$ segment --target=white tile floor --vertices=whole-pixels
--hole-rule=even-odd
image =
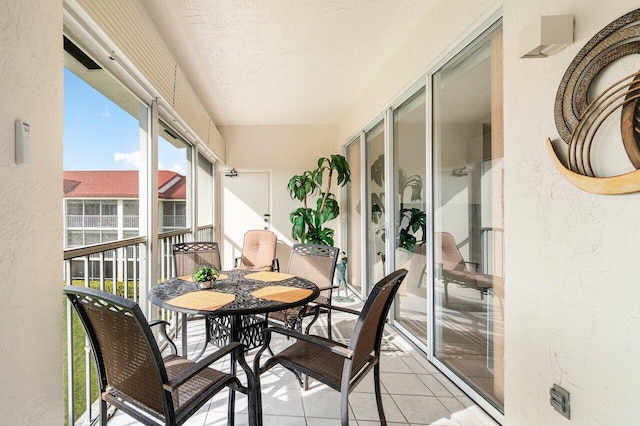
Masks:
[[[381,375],[384,410],[389,425],[453,425],[457,426],[498,425],[493,419],[467,397],[432,365],[410,344],[394,331],[390,330],[394,338],[393,343],[399,350],[382,352]],[[340,393],[311,380],[309,391],[302,391],[294,375],[280,367],[275,367],[261,377],[264,426],[334,426],[340,424]],[[350,395],[350,424],[356,426],[368,426],[379,425],[371,372]],[[227,391],[218,394],[185,424],[191,426],[201,425],[216,426],[226,425]],[[204,334],[203,320],[189,321],[189,354],[198,354],[202,346]],[[238,393],[236,400],[236,425],[248,425],[246,396]],[[117,412],[109,422],[109,426],[131,426],[138,423],[124,413]],[[272,349],[277,352],[290,343],[284,337],[272,340]],[[228,360],[215,366],[224,370],[228,365]],[[247,353],[248,361],[252,361],[256,349]],[[262,360],[268,359],[268,353],[263,353]]]

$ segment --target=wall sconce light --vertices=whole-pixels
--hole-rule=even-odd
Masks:
[[[466,169],[468,168],[465,166],[458,168],[452,170],[452,175],[455,176],[466,176],[470,174],[470,171]]]
[[[230,177],[236,177],[238,174],[235,168],[232,168],[231,170],[225,173],[225,176]]]
[[[574,22],[573,15],[549,15],[542,16],[519,33],[519,53],[521,58],[543,58],[551,55],[563,49],[573,42],[573,36]]]

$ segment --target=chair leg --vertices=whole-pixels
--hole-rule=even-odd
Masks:
[[[385,416],[382,402],[380,382],[380,366],[379,361],[374,367],[374,385],[376,397],[376,400],[381,426],[387,425]]]
[[[228,420],[227,422],[228,426],[231,426],[235,425],[235,390],[231,388],[229,388],[228,405]]]
[[[341,426],[348,426],[349,424],[348,400],[348,389],[342,389],[341,394]]]
[[[327,329],[328,339],[331,340],[332,338],[332,328],[331,313],[331,309],[328,309],[327,316]]]
[[[308,375],[304,375],[304,384],[303,388],[305,392],[306,391],[309,389],[309,377]]]
[[[100,422],[101,426],[106,426],[107,424],[107,402],[101,399],[100,402]]]

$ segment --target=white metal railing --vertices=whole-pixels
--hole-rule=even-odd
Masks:
[[[139,228],[139,216],[137,215],[124,215],[123,218],[123,227],[128,228]]]
[[[84,228],[118,228],[118,215],[67,215],[67,227]]]
[[[64,281],[66,285],[77,285],[96,288],[136,301],[150,320],[152,316],[144,307],[148,304],[140,302],[141,286],[147,286],[147,294],[149,289],[149,283],[141,280],[147,241],[146,237],[136,237],[123,240],[65,250],[64,255]],[[69,425],[82,424],[90,424],[99,416],[97,382],[90,345],[78,320],[72,312],[72,305],[66,300],[66,337],[67,421]],[[159,235],[158,248],[159,281],[163,281],[173,276],[174,271],[172,249],[174,243],[182,242],[193,239],[189,230],[180,230]],[[178,326],[178,316],[172,311],[159,309],[158,317],[174,324],[169,332],[174,333]]]
[[[196,240],[199,241],[214,241],[214,229],[213,225],[205,225],[207,226],[202,226],[198,227],[197,232],[197,236]]]

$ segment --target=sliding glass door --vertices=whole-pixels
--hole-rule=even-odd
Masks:
[[[361,137],[358,137],[348,145],[346,149],[346,157],[350,165],[351,177],[351,182],[346,186],[347,194],[347,248],[346,255],[348,259],[346,274],[346,280],[359,297],[362,297],[363,286],[362,267],[362,222],[363,214],[361,194],[362,182],[361,176],[362,166],[361,150],[362,146]]]
[[[427,309],[426,248],[427,234],[426,230],[427,210],[424,184],[426,175],[426,97],[424,86],[393,111],[393,142],[395,166],[394,170],[395,242],[394,247],[395,269],[403,268],[408,270],[408,274],[400,288],[395,300],[394,319],[412,335],[427,346]]]
[[[385,142],[384,119],[365,134],[367,177],[368,206],[367,251],[368,282],[371,287],[384,277],[386,257],[385,248],[385,222],[386,218],[385,205]],[[369,288],[365,288],[365,295],[369,293]]]
[[[352,169],[352,182],[347,188],[348,210],[346,240],[349,258],[347,280],[354,291],[365,300],[372,286],[389,271],[404,268],[408,273],[397,294],[392,312],[393,324],[427,354],[430,360],[475,400],[495,416],[500,416],[504,406],[504,226],[502,82],[502,28],[499,20],[441,66],[425,77],[424,84],[418,83],[362,130],[361,135],[350,141],[345,150]]]
[[[434,271],[434,356],[466,383],[499,410],[503,411],[503,346],[504,263],[503,180],[504,172],[502,122],[502,33],[500,24],[496,24],[436,72],[433,76],[433,235]]]

